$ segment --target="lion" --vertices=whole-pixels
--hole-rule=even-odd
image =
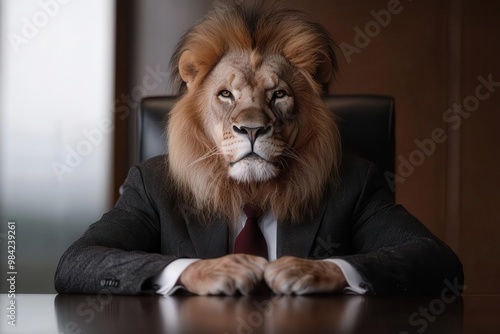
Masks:
[[[246,9],[242,2],[222,2],[212,12],[183,36],[172,59],[174,81],[183,83],[184,92],[175,107],[171,110],[167,129],[170,172],[173,180],[186,202],[202,212],[221,216],[228,222],[236,220],[244,203],[251,202],[265,210],[270,210],[279,221],[299,222],[306,216],[311,216],[315,211],[326,186],[336,180],[341,151],[339,133],[332,113],[322,101],[323,87],[328,84],[337,66],[331,38],[323,27],[306,19],[303,13],[268,4]]]
[[[209,14],[183,36],[172,58],[173,78],[181,87],[182,95],[170,113],[167,130],[168,136],[168,162],[170,175],[183,205],[195,207],[200,214],[197,220],[202,221],[209,217],[219,217],[230,224],[237,220],[245,203],[251,203],[264,211],[271,211],[277,221],[298,224],[314,216],[326,187],[335,183],[341,154],[339,132],[332,113],[322,101],[322,93],[337,69],[334,43],[324,27],[308,20],[302,12],[286,9],[274,4],[246,7],[242,1],[231,2],[219,2]],[[181,276],[180,281],[189,291],[201,294],[232,294],[238,291],[247,295],[262,278],[267,261],[250,255],[238,254],[215,260],[204,260],[189,266]],[[305,260],[286,256],[275,264],[303,267],[298,275],[282,275],[280,280],[274,280],[276,273],[268,265],[269,286],[277,293],[304,293],[313,289],[311,281],[315,282],[314,290],[321,291],[345,286],[342,273],[334,264],[325,262],[312,266]],[[319,272],[319,276],[303,280],[303,270]],[[298,288],[289,284],[290,279],[303,281]],[[214,272],[213,279],[201,273]],[[326,283],[325,277],[339,277]],[[227,278],[220,280],[221,273]]]

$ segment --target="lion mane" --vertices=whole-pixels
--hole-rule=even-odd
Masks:
[[[309,21],[302,12],[283,8],[279,5],[260,2],[252,6],[245,5],[245,1],[219,1],[215,7],[182,37],[171,60],[173,81],[179,85],[181,96],[169,114],[167,129],[168,137],[168,169],[177,199],[184,207],[196,208],[200,217],[216,217],[229,223],[237,220],[245,203],[251,202],[265,210],[271,210],[279,222],[303,222],[313,216],[323,198],[326,188],[337,182],[340,157],[340,139],[333,115],[321,99],[324,90],[337,68],[336,59],[333,50],[334,45],[326,30],[319,24]],[[215,117],[206,93],[213,83],[206,79],[223,58],[230,52],[248,56],[252,68],[257,68],[265,61],[277,55],[284,59],[288,67],[288,81],[294,100],[292,121],[298,130],[294,142],[287,142],[283,153],[279,158],[279,171],[276,176],[263,181],[242,181],[229,177],[227,163],[206,126]],[[182,70],[194,79],[187,84],[182,78]]]

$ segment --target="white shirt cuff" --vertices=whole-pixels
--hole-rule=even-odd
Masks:
[[[329,261],[335,263],[340,269],[344,275],[348,285],[348,287],[344,288],[344,293],[359,294],[364,294],[367,292],[366,283],[361,276],[357,271],[351,264],[344,260],[340,259],[325,259],[325,261]]]
[[[199,259],[192,259],[182,258],[173,261],[164,268],[153,280],[153,284],[158,285],[159,289],[155,292],[158,294],[167,295],[172,295],[174,292],[183,287],[182,285],[176,285],[177,281],[184,270],[191,264],[195,262],[199,261]]]

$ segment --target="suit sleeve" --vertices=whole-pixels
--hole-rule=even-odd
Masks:
[[[370,165],[366,173],[363,186],[354,209],[354,223],[351,230],[353,255],[340,257],[348,262],[360,273],[367,285],[362,287],[367,289],[367,293],[374,294],[433,294],[442,292],[444,288],[450,285],[462,288],[464,279],[462,265],[455,253],[444,243],[437,238],[421,223],[401,206],[394,204],[392,195],[383,176],[377,171],[374,165]]]
[[[107,213],[97,222],[91,225],[81,238],[71,245],[61,258],[55,273],[55,287],[58,293],[96,293],[105,291],[115,294],[129,294],[154,293],[156,289],[151,283],[153,277],[159,273],[177,257],[160,255],[160,221],[155,204],[145,188],[143,174],[140,168],[134,166],[130,171],[124,186],[124,192],[113,209]]]

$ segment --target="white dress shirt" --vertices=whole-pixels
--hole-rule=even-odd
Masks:
[[[167,265],[161,273],[156,276],[153,283],[159,286],[157,294],[170,295],[179,289],[184,287],[180,285],[176,285],[179,278],[183,271],[191,264],[201,259],[182,258],[174,261]],[[274,261],[277,257],[277,221],[270,211],[262,217],[259,222],[259,226],[266,240],[268,249],[269,261]],[[344,275],[348,284],[344,291],[346,293],[364,294],[366,289],[359,286],[365,286],[361,276],[347,261],[332,258],[323,260],[335,263],[340,269]],[[243,228],[246,221],[246,215],[242,212],[239,220],[229,231],[229,252],[233,253],[234,241]]]

